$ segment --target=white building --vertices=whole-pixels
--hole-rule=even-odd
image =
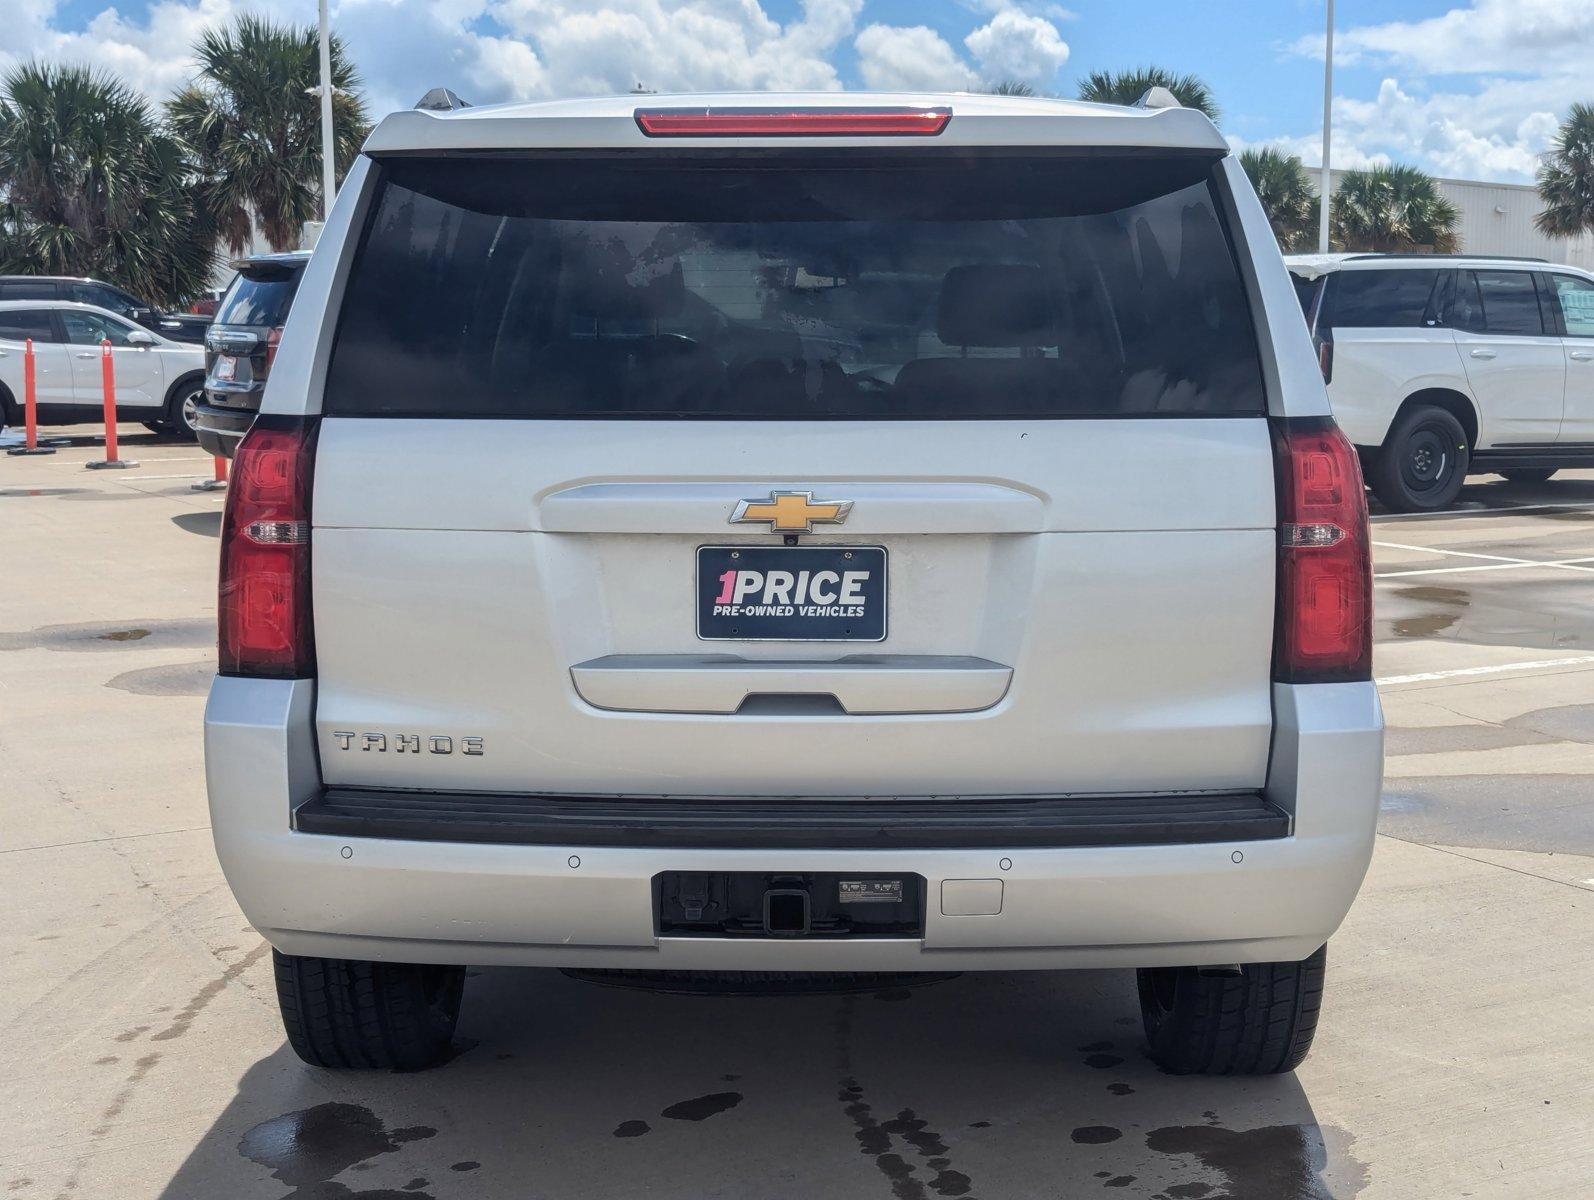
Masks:
[[[1458,225],[1459,249],[1466,253],[1530,257],[1594,270],[1594,235],[1584,234],[1572,239],[1551,239],[1539,233],[1532,222],[1543,206],[1534,185],[1485,182],[1438,178],[1439,190],[1461,213]],[[1337,188],[1342,171],[1331,171],[1333,186]],[[1314,184],[1320,173],[1309,168]]]

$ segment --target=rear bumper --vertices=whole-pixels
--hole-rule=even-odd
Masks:
[[[231,459],[237,446],[257,415],[255,411],[226,409],[200,402],[196,406],[196,438],[203,449],[210,454]]]
[[[1370,859],[1381,778],[1381,716],[1372,684],[1279,687],[1268,808],[1290,815],[1289,835],[1169,844],[1036,845],[1017,836],[1004,845],[861,848],[583,844],[466,842],[295,830],[292,810],[322,797],[312,726],[313,683],[217,678],[206,711],[207,774],[216,847],[230,884],[250,921],[278,948],[289,953],[418,962],[701,970],[946,970],[1173,965],[1299,959],[1310,953],[1336,929],[1354,898]],[[652,879],[662,871],[918,873],[928,885],[924,937],[848,940],[662,937],[655,933]],[[1000,913],[959,917],[941,912],[943,881],[1000,880]]]

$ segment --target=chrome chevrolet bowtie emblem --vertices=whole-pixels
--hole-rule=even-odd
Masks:
[[[773,533],[809,533],[816,523],[839,524],[845,521],[853,504],[851,500],[834,500],[814,501],[812,491],[772,491],[767,500],[756,499],[739,501],[730,519],[730,523],[768,523]]]

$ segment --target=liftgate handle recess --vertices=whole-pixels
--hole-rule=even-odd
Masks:
[[[25,455],[42,455],[55,453],[53,446],[39,446],[37,431],[36,358],[32,338],[25,341],[24,366],[24,402],[25,442],[23,446],[11,448],[8,452],[12,456]]]
[[[116,408],[113,352],[110,340],[105,338],[100,342],[101,350],[102,383],[106,452],[106,459],[87,462],[84,466],[90,469],[121,469],[139,466],[136,461],[119,459],[116,432]]]

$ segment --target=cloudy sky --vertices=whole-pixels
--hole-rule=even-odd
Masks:
[[[410,104],[430,87],[446,84],[474,103],[624,91],[638,82],[660,90],[801,88],[968,89],[996,79],[1023,79],[1044,92],[1069,95],[1089,71],[1152,63],[1205,76],[1223,108],[1221,126],[1234,144],[1281,143],[1315,164],[1320,145],[1323,0],[1010,0],[333,0],[333,22],[353,52],[376,112]],[[1337,4],[1335,165],[1402,160],[1454,177],[1526,181],[1571,101],[1594,100],[1594,3],[1589,0],[1342,0]],[[304,22],[314,20],[316,0],[0,0],[7,17],[0,69],[27,57],[80,61],[111,69],[158,99],[185,82],[192,71],[187,49],[200,29],[246,9]]]

